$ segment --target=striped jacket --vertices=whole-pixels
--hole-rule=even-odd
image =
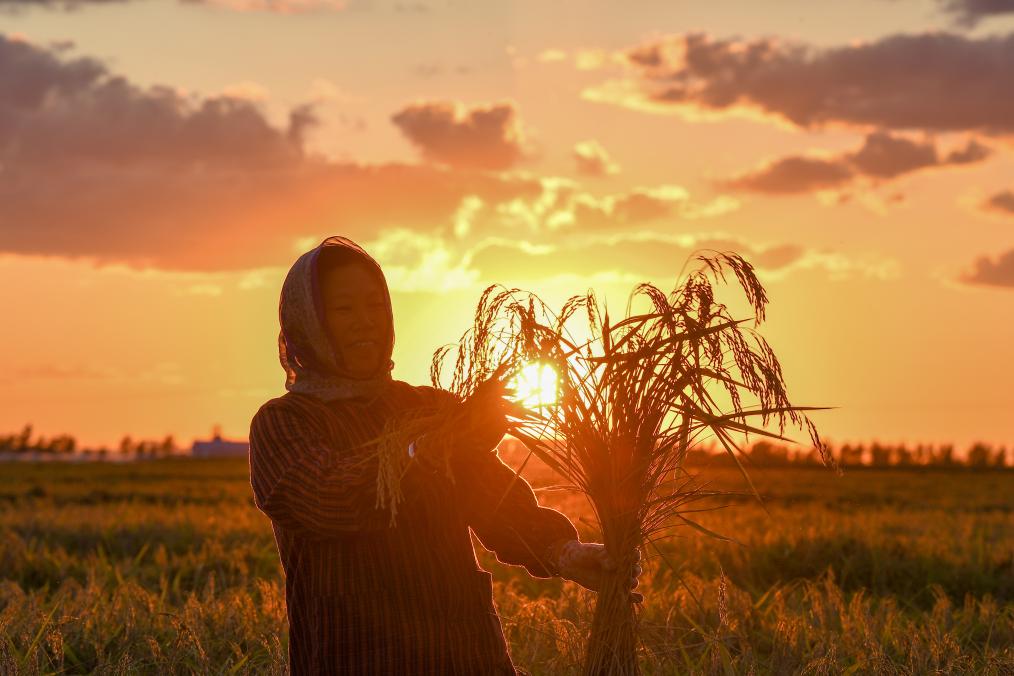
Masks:
[[[252,418],[250,433],[250,473],[255,503],[270,519],[284,572],[289,630],[289,664],[292,674],[518,674],[508,654],[503,631],[492,601],[491,575],[478,566],[468,529],[504,563],[524,566],[535,577],[551,577],[545,552],[558,541],[578,537],[573,524],[560,512],[539,506],[530,486],[497,457],[493,440],[474,452],[458,454],[454,483],[413,463],[403,479],[404,500],[399,506],[397,524],[390,528],[388,511],[375,508],[377,461],[356,447],[378,436],[390,415],[413,408],[431,406],[448,393],[395,380],[376,401],[336,400],[325,402],[293,391],[264,403]]]

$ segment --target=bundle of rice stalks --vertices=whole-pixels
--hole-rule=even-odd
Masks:
[[[764,320],[767,297],[749,262],[733,252],[696,256],[702,265],[668,295],[651,284],[641,284],[632,292],[624,319],[613,323],[592,292],[570,298],[555,316],[536,295],[515,289],[487,288],[478,305],[473,326],[456,346],[443,347],[434,354],[430,377],[438,388],[448,354],[456,350],[449,389],[467,402],[489,382],[497,382],[535,362],[555,369],[559,389],[556,403],[536,411],[517,407],[510,421],[510,434],[590,500],[606,549],[617,563],[615,575],[607,578],[598,594],[584,666],[587,674],[634,674],[638,672],[636,654],[636,610],[630,599],[628,574],[641,546],[667,536],[675,526],[687,525],[716,536],[689,518],[688,504],[705,496],[682,466],[687,454],[702,435],[712,434],[732,457],[749,483],[734,436],[756,434],[792,442],[783,435],[786,419],[806,429],[825,462],[833,462],[813,423],[801,411],[818,409],[790,405],[778,360],[765,340],[715,300],[710,277],[725,280],[725,269],[733,271],[754,313],[754,327]],[[747,422],[758,415],[762,426],[777,417],[778,434]],[[631,314],[636,301],[647,303],[645,312]],[[750,395],[758,404],[744,407],[742,394]],[[715,400],[725,394],[726,407]],[[419,425],[435,425],[435,417]]]

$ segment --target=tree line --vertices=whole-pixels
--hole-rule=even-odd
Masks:
[[[909,466],[990,468],[1006,468],[1014,466],[1013,449],[981,442],[972,443],[962,454],[958,452],[953,444],[887,444],[874,441],[868,444],[860,443],[829,444],[833,458],[842,466],[904,467]],[[178,454],[180,450],[171,434],[161,439],[134,439],[126,434],[115,447],[80,448],[74,436],[65,434],[55,435],[47,438],[40,435],[32,439],[33,427],[29,422],[20,432],[0,436],[0,453],[69,455],[76,454],[99,457],[164,457]],[[743,447],[751,463],[760,466],[821,465],[817,449],[809,447],[797,447],[761,440]],[[700,445],[688,454],[688,462],[693,463],[732,460],[712,442],[703,448]]]
[[[963,467],[982,469],[996,468],[1000,469],[1014,466],[1011,449],[982,442],[975,442],[959,453],[954,444],[890,444],[874,441],[867,444],[859,443],[828,444],[832,455],[839,465],[846,467],[868,466],[873,467]],[[791,447],[787,445],[760,440],[744,448],[751,464],[762,466],[819,465],[821,461],[817,449],[810,447]],[[693,460],[721,459],[710,455],[718,450],[713,447],[708,451],[695,451]]]
[[[76,455],[102,457],[114,456],[127,457],[163,457],[177,454],[179,450],[172,434],[160,439],[134,439],[129,435],[125,435],[115,447],[102,446],[91,448],[80,448],[75,436],[63,434],[46,437],[39,435],[33,438],[33,427],[30,422],[19,432],[0,436],[0,453],[27,454],[42,454],[56,456]]]

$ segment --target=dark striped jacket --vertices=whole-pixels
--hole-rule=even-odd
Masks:
[[[447,392],[393,380],[383,395],[370,404],[355,400],[322,401],[292,392],[264,403],[252,419],[250,433],[250,475],[256,506],[270,518],[285,577],[289,635],[289,664],[292,674],[516,674],[492,600],[491,575],[479,567],[469,535],[469,527],[502,563],[522,565],[535,577],[550,577],[544,554],[557,541],[578,537],[573,524],[560,512],[539,506],[530,486],[496,456],[494,439],[456,461],[454,483],[413,463],[403,479],[404,502],[399,505],[397,525],[389,527],[389,512],[375,508],[377,462],[356,447],[380,434],[387,417],[414,407],[433,406]]]

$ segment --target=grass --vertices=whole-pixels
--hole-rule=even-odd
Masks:
[[[643,673],[1013,673],[1014,665],[1014,473],[907,470],[848,470],[841,478],[822,468],[750,470],[769,514],[751,496],[732,506],[698,515],[703,526],[741,537],[742,545],[718,541],[686,527],[646,556],[640,663]],[[6,464],[0,472],[0,673],[283,673],[286,624],[281,573],[268,521],[252,505],[246,465],[242,460],[162,460],[131,464]],[[535,674],[579,674],[595,596],[570,582],[532,579],[520,568],[503,566],[480,548],[480,560],[495,577],[495,596],[515,662]],[[540,501],[563,509],[589,538],[591,513],[581,495],[540,490]],[[707,468],[716,488],[744,491],[743,479],[734,468]],[[555,480],[532,463],[527,475],[537,488]]]

